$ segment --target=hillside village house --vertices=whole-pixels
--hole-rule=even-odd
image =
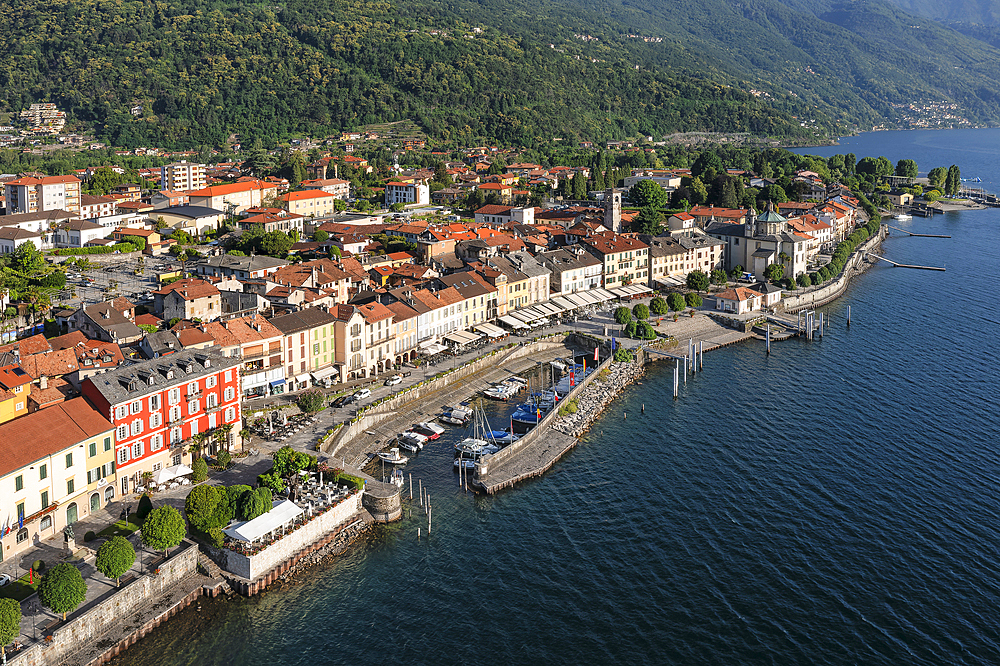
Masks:
[[[608,232],[581,237],[579,242],[603,263],[603,287],[611,288],[630,284],[635,282],[646,283],[648,279],[648,247],[637,238]]]
[[[83,382],[81,391],[100,413],[107,416],[115,428],[115,459],[120,492],[124,495],[146,485],[143,474],[191,462],[191,456],[186,447],[198,433],[211,433],[221,426],[233,424],[223,441],[227,446],[237,440],[241,420],[239,359],[225,357],[213,349],[184,351],[159,358],[128,364],[91,377]],[[210,453],[215,450],[214,442],[206,446]]]
[[[387,207],[398,203],[406,205],[427,205],[430,201],[430,196],[429,187],[426,182],[420,181],[412,183],[394,181],[387,183],[385,190],[385,204]]]
[[[198,190],[188,192],[190,205],[214,209],[230,215],[236,215],[249,208],[261,206],[270,197],[277,195],[278,191],[278,185],[267,181],[250,179],[245,181],[224,185],[214,185]]]
[[[599,288],[602,280],[603,264],[598,258],[579,245],[570,245],[558,249],[540,252],[536,255],[536,259],[550,272],[550,288],[554,294],[565,294]]]
[[[161,209],[157,213],[157,219],[162,218],[168,227],[174,230],[181,230],[197,237],[207,232],[217,230],[225,215],[223,210],[194,204]]]
[[[285,393],[285,380],[282,343],[284,337],[281,331],[262,316],[254,314],[249,316],[231,319],[221,322],[211,322],[204,324],[204,330],[215,338],[217,344],[221,347],[231,349],[231,353],[242,359],[242,365],[239,371],[244,399]]]
[[[350,181],[341,179],[334,178],[332,179],[315,179],[302,181],[301,186],[308,190],[320,190],[331,195],[336,199],[345,200],[349,198],[350,194]]]
[[[78,397],[46,409],[0,425],[0,528],[8,525],[12,530],[0,540],[0,562],[14,560],[22,553],[82,517],[99,510],[114,498],[115,467],[110,461],[114,425],[82,397]]]

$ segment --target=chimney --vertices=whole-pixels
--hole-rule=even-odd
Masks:
[[[47,389],[47,377],[43,374],[39,379],[39,387],[42,391],[43,390]]]

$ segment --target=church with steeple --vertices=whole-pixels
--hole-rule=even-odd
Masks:
[[[812,238],[790,228],[785,217],[776,212],[773,202],[769,202],[766,210],[760,214],[751,211],[745,224],[732,224],[721,222],[710,222],[705,229],[707,234],[726,243],[726,270],[730,271],[738,265],[745,271],[753,273],[757,280],[764,281],[764,270],[771,264],[783,265],[785,277],[794,278],[807,270],[807,246]]]

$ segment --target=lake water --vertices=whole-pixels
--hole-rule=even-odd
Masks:
[[[858,278],[844,297],[824,310],[832,326],[822,340],[777,342],[767,357],[760,343],[747,343],[706,354],[706,369],[669,400],[672,373],[653,365],[645,379],[610,407],[582,444],[545,476],[493,497],[465,495],[458,489],[445,445],[427,447],[406,469],[428,486],[435,509],[432,536],[416,540],[423,513],[384,528],[333,562],[298,576],[295,584],[249,599],[202,601],[202,611],[186,610],[114,661],[118,664],[512,664],[1000,664],[998,631],[1000,479],[996,385],[1000,301],[996,297],[998,209],[909,221],[913,230],[951,234],[952,240],[892,236],[884,245],[885,256],[904,263],[947,266],[945,274],[877,266]],[[958,163],[964,175],[999,180],[1000,130],[962,130],[951,132],[885,132],[852,138],[836,149],[803,149],[810,154],[845,152],[916,159],[921,170]]]

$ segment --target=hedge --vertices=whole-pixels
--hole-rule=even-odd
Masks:
[[[54,255],[61,256],[90,255],[109,254],[116,252],[125,253],[130,253],[136,251],[135,246],[130,243],[119,243],[119,244],[108,246],[101,246],[77,248],[62,248],[51,251]]]

